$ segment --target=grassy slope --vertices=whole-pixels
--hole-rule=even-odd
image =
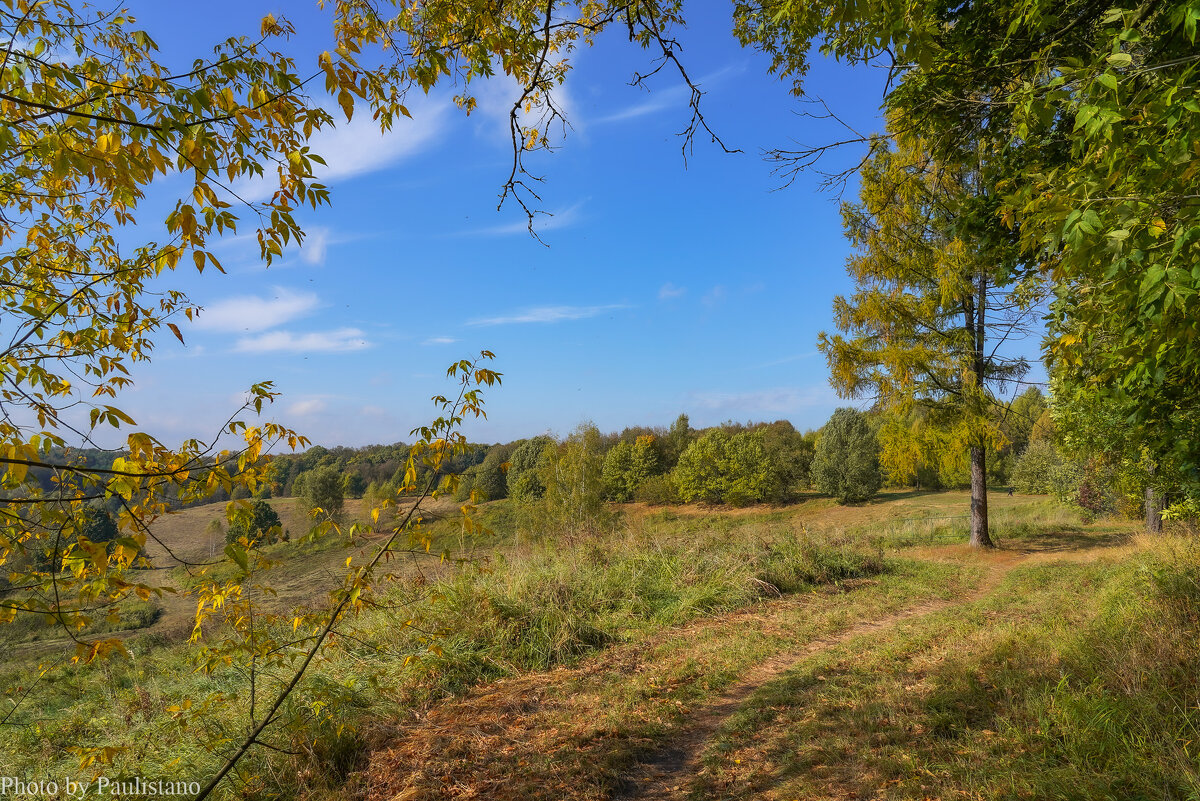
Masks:
[[[1191,799],[1200,794],[1200,763],[1195,746],[1200,722],[1197,643],[1200,590],[1195,583],[1197,556],[1194,543],[1167,539],[1099,553],[1092,547],[1053,556],[1042,554],[1015,568],[996,592],[965,608],[900,627],[870,642],[852,642],[800,664],[749,702],[711,745],[695,791],[706,798],[875,798]]]
[[[541,799],[669,798],[769,799],[949,798],[1186,799],[1200,797],[1200,764],[1194,744],[1200,740],[1200,553],[1188,539],[1130,540],[1128,525],[1071,525],[1064,511],[1036,503],[1021,511],[1010,501],[999,533],[1013,559],[997,585],[975,599],[970,589],[979,582],[978,558],[959,549],[930,545],[909,550],[893,572],[841,596],[824,594],[763,604],[749,614],[709,618],[680,632],[591,660],[577,668],[500,683],[437,710],[376,751],[362,779],[370,798],[448,798],[463,795]],[[851,527],[866,517],[869,533],[900,543],[926,539],[928,525],[887,521],[879,505],[824,519],[825,529]],[[767,676],[741,695],[735,688],[766,666]],[[921,498],[928,514],[953,498]],[[697,731],[703,735],[694,764],[687,754]],[[828,633],[869,629],[843,640]],[[911,616],[895,613],[913,604],[924,605]]]
[[[895,493],[865,507],[841,508],[820,500],[778,510],[630,509],[623,534],[570,549],[503,546],[497,558],[447,576],[433,587],[406,585],[418,625],[404,629],[392,612],[366,615],[318,668],[311,686],[338,689],[337,724],[281,733],[275,742],[300,754],[255,759],[250,784],[270,796],[442,798],[463,795],[515,798],[608,798],[628,794],[645,778],[638,763],[658,760],[719,708],[690,773],[655,797],[782,798],[1186,797],[1196,789],[1189,739],[1195,695],[1195,637],[1170,646],[1165,632],[1197,628],[1188,574],[1195,553],[1166,554],[1164,542],[1121,547],[1122,527],[1077,525],[1070,513],[1035,498],[995,498],[998,535],[1010,554],[1033,549],[994,589],[970,601],[989,573],[967,549],[940,544],[963,539],[965,495]],[[0,733],[0,762],[72,773],[69,746],[109,741],[127,748],[108,771],[137,765],[141,775],[203,776],[214,762],[195,745],[205,731],[179,729],[166,706],[217,691],[245,694],[244,679],[232,672],[209,676],[193,673],[185,647],[147,645],[135,663],[110,665],[101,681],[77,669],[57,668],[39,702],[43,725]],[[451,632],[429,653],[420,630]],[[214,719],[213,731],[245,725],[237,716]],[[892,554],[882,575],[872,565],[880,552]],[[367,666],[382,673],[380,683],[361,682]],[[888,625],[852,637],[872,620]]]

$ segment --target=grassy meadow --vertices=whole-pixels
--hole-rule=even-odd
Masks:
[[[220,791],[230,798],[787,798],[1195,798],[1200,790],[1194,735],[1200,694],[1200,549],[1185,537],[1138,538],[1131,523],[1082,522],[1076,512],[1036,496],[992,498],[996,552],[966,549],[966,493],[885,492],[873,503],[844,507],[816,497],[783,507],[627,506],[610,532],[569,541],[518,536],[507,501],[483,508],[491,533],[472,542],[447,507],[429,515],[433,550],[451,555],[404,562],[378,607],[354,616],[325,651],[264,742]],[[101,775],[202,781],[251,722],[251,697],[261,710],[269,692],[235,664],[198,671],[187,596],[167,596],[124,635],[130,655],[85,668],[68,662],[66,644],[31,631],[15,634],[0,666],[0,683],[18,704],[0,741],[0,761],[28,776]],[[369,547],[379,534],[353,544],[288,542],[273,546],[277,596],[263,595],[262,604],[284,610],[320,604],[350,552]],[[198,561],[214,547],[203,539],[217,506],[192,508],[155,526],[178,557]],[[155,569],[181,589],[190,581],[187,570],[151,553]],[[272,502],[294,533],[305,523],[284,498]]]

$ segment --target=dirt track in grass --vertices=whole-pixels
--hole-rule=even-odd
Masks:
[[[657,753],[644,761],[623,782],[630,789],[615,798],[643,801],[661,801],[686,798],[693,778],[698,775],[705,745],[740,708],[749,696],[762,686],[814,655],[858,637],[872,634],[906,621],[980,599],[996,588],[1004,576],[1025,554],[1014,551],[997,551],[987,556],[989,563],[985,578],[973,592],[951,601],[929,601],[809,642],[797,650],[777,655],[753,667],[720,696],[696,710],[677,736]]]
[[[756,690],[812,656],[853,639],[977,600],[991,592],[1028,553],[1012,549],[980,553],[957,547],[922,549],[925,560],[987,565],[979,581],[953,599],[931,598],[896,605],[881,594],[869,602],[871,579],[809,595],[783,597],[737,612],[694,621],[641,642],[615,647],[579,665],[498,681],[432,706],[418,717],[374,733],[370,762],[354,779],[357,791],[374,801],[417,801],[421,799],[578,799],[686,799],[700,770],[705,747]],[[686,668],[689,659],[703,660],[713,643],[751,629],[772,640],[771,655],[738,669],[735,679],[708,693],[688,689],[697,680]],[[846,593],[847,602],[865,592],[857,619],[870,622],[833,624],[795,648],[787,648],[796,619],[841,605],[828,596]],[[649,682],[663,697],[632,691],[613,697],[612,685]]]

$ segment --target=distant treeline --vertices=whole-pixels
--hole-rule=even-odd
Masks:
[[[564,438],[542,435],[504,443],[474,444],[447,464],[444,471],[460,476],[455,499],[539,501],[549,494],[556,505],[638,501],[656,504],[696,502],[731,504],[785,503],[814,490],[846,501],[865,501],[883,486],[931,490],[969,487],[968,450],[959,426],[925,407],[907,412],[839,409],[821,429],[800,432],[788,421],[729,423],[695,430],[683,413],[668,427],[637,426],[606,434],[586,423]],[[1056,429],[1049,398],[1033,386],[1011,401],[995,406],[988,460],[988,484],[1053,495],[1094,512],[1139,513],[1141,484],[1089,454],[1073,452]],[[403,481],[411,446],[402,442],[357,448],[314,446],[302,453],[273,456],[254,498],[305,496],[323,508],[340,508],[341,498],[364,498],[372,506],[395,496]],[[121,452],[78,448],[54,458],[92,467],[108,467]],[[51,471],[33,469],[46,491],[53,486]],[[228,493],[220,489],[205,502],[230,500]],[[233,498],[251,496],[242,488]]]

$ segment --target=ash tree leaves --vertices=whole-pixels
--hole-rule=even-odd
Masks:
[[[60,471],[55,504],[79,505],[98,498],[120,499],[122,529],[143,544],[149,533],[146,522],[169,508],[168,496],[189,500],[240,485],[252,492],[263,468],[258,457],[276,441],[292,447],[306,443],[299,434],[276,424],[254,427],[238,420],[242,412],[259,412],[276,394],[268,381],[251,388],[250,400],[220,431],[202,432],[179,447],[168,447],[142,432],[114,399],[129,386],[131,365],[149,360],[160,335],[183,339],[180,323],[197,311],[185,294],[162,282],[175,269],[223,270],[212,245],[221,235],[251,232],[267,265],[304,236],[296,210],[329,203],[329,191],[314,178],[323,158],[310,147],[312,136],[336,121],[317,95],[330,94],[345,118],[367,111],[383,130],[408,113],[404,96],[448,80],[460,88],[460,106],[473,109],[472,81],[504,71],[522,88],[509,117],[515,155],[502,194],[515,198],[532,218],[538,196],[524,183],[524,151],[548,146],[551,123],[560,117],[554,94],[570,67],[569,55],[612,26],[684,75],[670,31],[683,21],[676,5],[603,3],[482,6],[446,0],[411,5],[387,0],[331,0],[333,48],[299,61],[282,52],[293,29],[286,19],[268,15],[255,35],[229,38],[179,72],[167,68],[153,38],[122,10],[98,15],[83,3],[0,0],[0,27],[7,45],[0,69],[0,306],[10,324],[0,354],[0,463],[5,467],[5,487],[31,503],[4,513],[0,558],[23,573],[21,579],[61,599],[74,589],[45,575],[24,572],[26,543],[67,525],[71,509],[48,509],[26,479],[31,466]],[[108,472],[61,463],[64,446],[107,426],[133,430],[121,465]],[[165,218],[153,220],[140,208],[149,186],[169,175],[178,192]],[[46,610],[48,604],[34,597],[4,606],[3,615]],[[266,199],[246,199],[238,191],[247,181],[266,184]],[[703,124],[696,90],[689,136]],[[88,423],[81,428],[65,410],[81,410]],[[78,610],[65,606],[55,611],[66,620]],[[160,229],[161,238],[148,240],[143,231]]]

